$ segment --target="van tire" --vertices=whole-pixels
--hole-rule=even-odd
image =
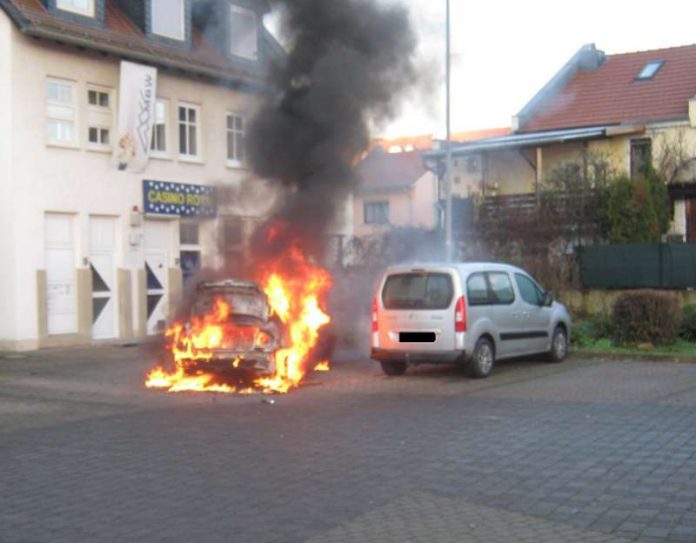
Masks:
[[[552,336],[550,350],[547,354],[547,361],[553,363],[559,363],[566,357],[568,348],[567,334],[564,328],[557,325]]]
[[[468,365],[468,371],[470,376],[474,378],[484,378],[489,376],[492,371],[495,364],[495,349],[493,344],[486,336],[478,339]]]
[[[389,376],[400,376],[404,374],[406,370],[407,366],[406,362],[400,361],[395,361],[380,361],[381,368],[384,373]]]

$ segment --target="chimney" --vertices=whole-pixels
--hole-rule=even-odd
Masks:
[[[696,128],[696,95],[689,100],[688,107],[690,126]]]
[[[579,52],[577,59],[577,64],[579,71],[593,71],[598,69],[604,61],[605,55],[603,51],[597,50],[595,44],[593,43],[584,45]]]

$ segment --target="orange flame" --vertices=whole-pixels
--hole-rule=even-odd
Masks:
[[[287,335],[285,345],[274,353],[275,371],[271,376],[256,377],[249,386],[220,382],[220,376],[214,372],[199,369],[212,359],[212,349],[233,348],[242,344],[264,346],[269,339],[265,331],[252,327],[236,326],[230,322],[231,308],[223,298],[216,298],[210,312],[202,317],[192,317],[190,323],[175,322],[164,334],[171,342],[169,348],[173,356],[174,368],[170,372],[158,366],[148,374],[145,385],[149,388],[165,389],[170,392],[199,391],[230,393],[247,393],[258,391],[269,393],[285,393],[299,385],[307,371],[311,351],[318,341],[320,328],[331,321],[323,308],[326,295],[332,284],[331,276],[326,270],[309,262],[295,245],[288,251],[259,270],[257,281],[266,294],[272,313],[283,323]],[[314,366],[315,371],[328,371],[328,361]],[[238,368],[242,361],[238,358],[230,362],[230,368]]]

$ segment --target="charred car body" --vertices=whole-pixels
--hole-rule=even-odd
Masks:
[[[184,352],[183,365],[187,373],[196,375],[200,371],[251,377],[275,375],[276,369],[276,352],[289,345],[287,328],[273,312],[264,291],[253,281],[227,279],[220,281],[205,281],[198,284],[196,296],[182,335],[184,341],[188,341],[193,344],[179,349]],[[308,354],[307,366],[329,360],[333,353],[336,341],[335,335],[330,327],[325,326],[321,329],[317,343]],[[205,335],[190,333],[201,324],[213,324]]]
[[[259,376],[273,375],[275,371],[275,352],[284,346],[284,335],[282,325],[278,319],[271,315],[271,309],[265,294],[255,282],[232,279],[220,281],[207,281],[199,283],[195,300],[191,308],[190,319],[185,326],[190,327],[194,322],[218,311],[217,320],[220,336],[200,346],[195,346],[197,355],[194,359],[186,361],[186,369],[192,373],[200,370],[222,372],[243,372]],[[221,314],[217,308],[226,307]]]

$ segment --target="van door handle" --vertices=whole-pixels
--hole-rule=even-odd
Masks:
[[[530,312],[522,312],[521,314],[522,318],[529,318],[530,316]]]

